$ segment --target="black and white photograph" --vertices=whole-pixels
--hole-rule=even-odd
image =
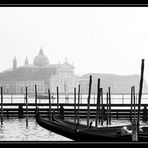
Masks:
[[[46,7],[30,6],[29,7],[9,6],[0,7],[0,143],[14,142],[60,143],[108,143],[113,142],[118,143],[139,143],[148,142],[148,7],[132,7],[98,6],[92,7],[82,6],[55,6]]]

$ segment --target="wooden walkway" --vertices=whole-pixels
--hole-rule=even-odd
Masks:
[[[26,103],[19,104],[19,103],[7,103],[3,104],[3,117],[8,117],[6,118],[13,117],[18,117],[19,113],[23,111],[23,116],[25,117],[26,115],[27,110],[28,112],[28,117],[35,117],[35,111],[36,107],[34,103],[29,103],[26,111]],[[114,119],[129,119],[134,115],[133,111],[131,114],[131,105],[129,104],[111,104],[111,118]],[[75,108],[74,109],[74,104],[70,103],[66,104],[65,103],[61,103],[60,105],[59,103],[59,109],[61,105],[64,107],[64,117],[68,117],[72,118],[75,116],[75,112],[78,113],[78,108],[77,103]],[[40,112],[42,116],[48,116],[49,114],[49,104],[45,103],[39,104],[36,105],[40,108]],[[79,104],[79,117],[82,118],[87,118],[87,104]],[[90,118],[96,118],[96,104],[90,104],[89,113],[90,111]],[[148,104],[142,104],[141,107],[140,114],[140,118],[144,117],[143,116],[143,108]],[[51,111],[52,113],[54,109],[57,114],[57,104],[52,104],[51,107]],[[136,109],[135,115],[136,114],[137,116],[138,109]],[[104,104],[105,109],[107,108],[106,104]],[[22,107],[22,110],[19,109],[19,107]],[[139,106],[135,104],[136,108]],[[1,110],[0,113],[1,115]]]

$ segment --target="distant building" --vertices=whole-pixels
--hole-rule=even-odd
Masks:
[[[49,64],[49,60],[48,60],[47,56],[45,56],[42,49],[40,49],[39,54],[35,57],[33,61],[33,65],[29,64],[27,57],[26,58],[23,66],[17,67],[17,61],[16,57],[14,57],[13,62],[13,68],[7,70],[1,73],[0,74],[0,86],[3,86],[4,93],[25,93],[25,88],[27,85],[28,89],[28,93],[34,93],[35,83],[37,86],[38,93],[47,93],[47,88],[51,89],[51,91],[56,92],[56,87],[59,86],[59,90],[60,92],[71,91],[73,87],[75,78],[74,74],[74,66],[68,63],[66,59],[63,64]]]
[[[135,86],[138,93],[139,89],[140,75],[122,76],[111,74],[99,74],[91,73],[80,76],[75,75],[74,72],[74,68],[73,64],[70,64],[65,58],[65,62],[61,64],[60,63],[56,64],[50,64],[49,61],[48,57],[44,54],[42,49],[40,49],[39,54],[35,56],[33,60],[33,64],[29,64],[28,58],[26,56],[24,63],[24,65],[18,67],[17,64],[17,59],[18,58],[14,57],[13,62],[13,67],[10,69],[3,71],[5,72],[0,73],[0,84],[3,88],[4,93],[25,93],[25,88],[27,85],[28,91],[28,93],[34,93],[35,91],[35,84],[37,85],[37,89],[38,93],[47,93],[47,90],[50,89],[52,93],[56,93],[57,89],[56,89],[58,85],[59,89],[59,93],[66,93],[64,94],[73,93],[74,91],[74,87],[78,88],[79,83],[81,87],[81,93],[88,93],[89,77],[91,74],[92,76],[92,93],[97,93],[97,79],[100,78],[100,87],[102,87],[104,93],[108,91],[108,87],[112,88],[111,89],[111,92],[120,93],[130,92],[131,86]],[[147,81],[144,81],[143,90],[143,92],[148,92],[148,88],[146,82]]]
[[[135,90],[138,94],[139,90],[140,78],[140,75],[122,75],[108,74],[90,73],[88,74],[83,75],[79,78],[79,82],[81,86],[83,93],[88,93],[89,80],[89,76],[92,75],[92,93],[96,93],[97,91],[97,82],[99,77],[100,79],[100,87],[103,88],[103,92],[105,93],[108,92],[108,87],[110,87],[112,93],[130,93],[131,91],[131,87],[134,86],[135,86]],[[143,91],[144,93],[148,93],[148,86],[145,80],[144,79],[143,86]]]

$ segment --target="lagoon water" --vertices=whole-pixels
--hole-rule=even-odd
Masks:
[[[72,140],[62,136],[54,133],[43,128],[36,123],[34,118],[29,118],[28,127],[26,127],[26,120],[25,118],[21,119],[15,118],[11,118],[9,119],[4,119],[4,121],[3,125],[0,126],[0,141],[34,141],[72,141]]]
[[[43,128],[36,123],[35,118],[29,118],[28,127],[26,127],[26,120],[24,117],[23,119],[13,118],[6,119],[4,118],[3,126],[2,124],[0,127],[0,142],[4,142],[11,141],[15,142],[16,141],[35,141],[40,142],[38,141],[49,142],[69,142],[74,141],[70,139],[62,136],[50,131]],[[120,125],[124,125],[129,124],[129,121],[125,120],[112,120],[110,127],[111,126]],[[84,120],[80,120],[81,123],[86,124],[86,120],[82,119]],[[94,126],[95,122],[96,121],[92,120],[93,122],[92,126]],[[104,122],[104,126],[106,126],[106,122]]]

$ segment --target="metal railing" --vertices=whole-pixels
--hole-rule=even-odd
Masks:
[[[131,94],[129,93],[111,93],[111,104],[130,104],[131,102]],[[3,99],[4,97],[3,103],[25,103],[25,94],[20,94],[13,93],[9,94],[3,94]],[[59,93],[59,103],[74,103],[74,94],[72,93],[68,93],[70,94],[66,95],[63,93]],[[48,95],[44,93],[38,93],[38,103],[47,103],[49,102],[48,97]],[[88,94],[84,93],[82,94],[81,92],[80,97],[80,104],[84,104],[87,103]],[[141,104],[148,104],[148,93],[143,93],[142,95]],[[32,93],[28,93],[28,103],[34,103],[35,101],[35,94]],[[97,94],[91,94],[90,103],[91,104],[96,104],[97,100]],[[51,103],[57,103],[57,95],[55,93],[51,93]],[[106,103],[106,94],[103,94],[103,101],[105,105]],[[138,93],[136,93],[135,95],[136,101],[136,105],[138,102]],[[78,94],[76,94],[76,102],[78,102]]]

